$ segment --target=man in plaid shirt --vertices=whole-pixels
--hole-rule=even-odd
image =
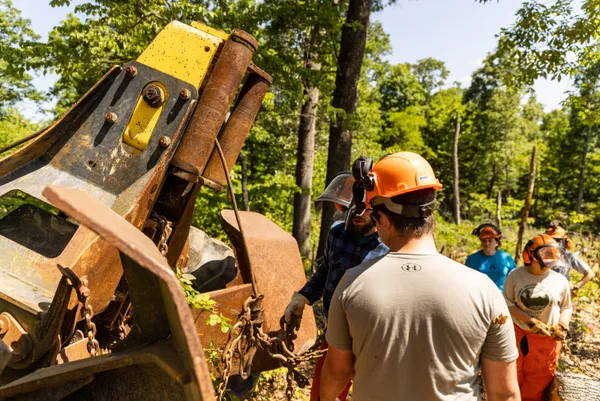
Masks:
[[[311,305],[323,296],[324,312],[327,317],[329,307],[334,291],[346,270],[356,266],[367,260],[373,259],[387,254],[389,249],[380,239],[370,218],[371,210],[366,210],[362,216],[355,216],[348,221],[346,226],[343,221],[336,221],[329,230],[323,259],[315,273],[302,289],[294,294],[290,303],[286,309],[285,316],[286,322],[290,322],[293,315],[301,317],[305,305]],[[319,400],[320,377],[325,355],[316,362],[311,391],[311,401]],[[350,380],[346,387],[338,397],[339,401],[345,401],[351,385]],[[321,348],[328,348],[325,340]],[[345,205],[338,205],[338,209],[344,209]]]
[[[366,211],[363,216],[356,217],[352,220],[353,226],[346,229],[343,221],[338,221],[333,224],[328,234],[323,259],[315,273],[298,293],[306,298],[308,304],[311,305],[322,297],[324,306],[324,312],[327,317],[330,302],[337,285],[346,271],[350,268],[358,265],[367,260],[373,259],[387,254],[388,248],[383,244],[369,219],[370,211]],[[358,224],[353,222],[360,220]],[[364,223],[365,217],[368,221]]]

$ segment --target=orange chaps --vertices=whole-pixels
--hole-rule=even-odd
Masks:
[[[320,391],[320,385],[322,369],[325,361],[326,354],[317,360],[315,367],[310,396],[310,401],[319,401]],[[351,386],[352,382],[349,380],[346,386],[341,393],[337,397],[339,401],[345,401]],[[329,347],[325,339],[319,349],[326,349]]]
[[[522,401],[543,401],[545,396],[545,391],[554,378],[562,345],[562,343],[549,337],[533,333],[524,330],[515,325],[516,340],[519,352],[519,356],[517,362],[517,369],[518,381],[521,393]]]

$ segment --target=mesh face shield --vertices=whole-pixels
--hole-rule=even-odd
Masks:
[[[535,249],[534,256],[539,263],[543,266],[552,268],[567,264],[566,263],[565,256],[563,249],[557,244],[546,244],[542,245]]]
[[[354,178],[350,172],[342,172],[337,175],[325,189],[315,202],[316,206],[321,202],[333,202],[341,205],[347,208],[349,207],[352,199],[352,186],[354,182]]]

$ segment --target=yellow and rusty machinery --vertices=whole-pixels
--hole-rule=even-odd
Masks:
[[[135,62],[113,67],[61,118],[24,147],[0,161],[0,203],[3,209],[0,225],[0,399],[58,400],[63,399],[213,399],[214,394],[202,345],[223,346],[228,335],[205,324],[209,312],[189,308],[173,268],[185,268],[188,258],[189,234],[196,197],[203,185],[218,191],[224,187],[272,79],[251,61],[258,44],[252,36],[236,29],[229,35],[201,24],[169,23]],[[270,220],[256,213],[223,210],[221,223],[234,248],[237,262],[235,277],[209,294],[222,314],[236,322],[244,301],[258,292],[264,296],[263,331],[277,336],[286,301],[305,280],[299,252],[293,238]],[[313,345],[316,329],[313,314],[308,312],[294,342],[295,352],[301,352]],[[253,368],[259,371],[277,367],[277,362],[257,353]]]

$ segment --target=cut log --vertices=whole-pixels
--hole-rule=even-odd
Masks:
[[[600,381],[596,380],[585,375],[567,372],[557,372],[558,384],[558,395],[560,396],[559,400],[566,401],[600,401]],[[547,398],[550,400],[556,400],[556,398]]]

